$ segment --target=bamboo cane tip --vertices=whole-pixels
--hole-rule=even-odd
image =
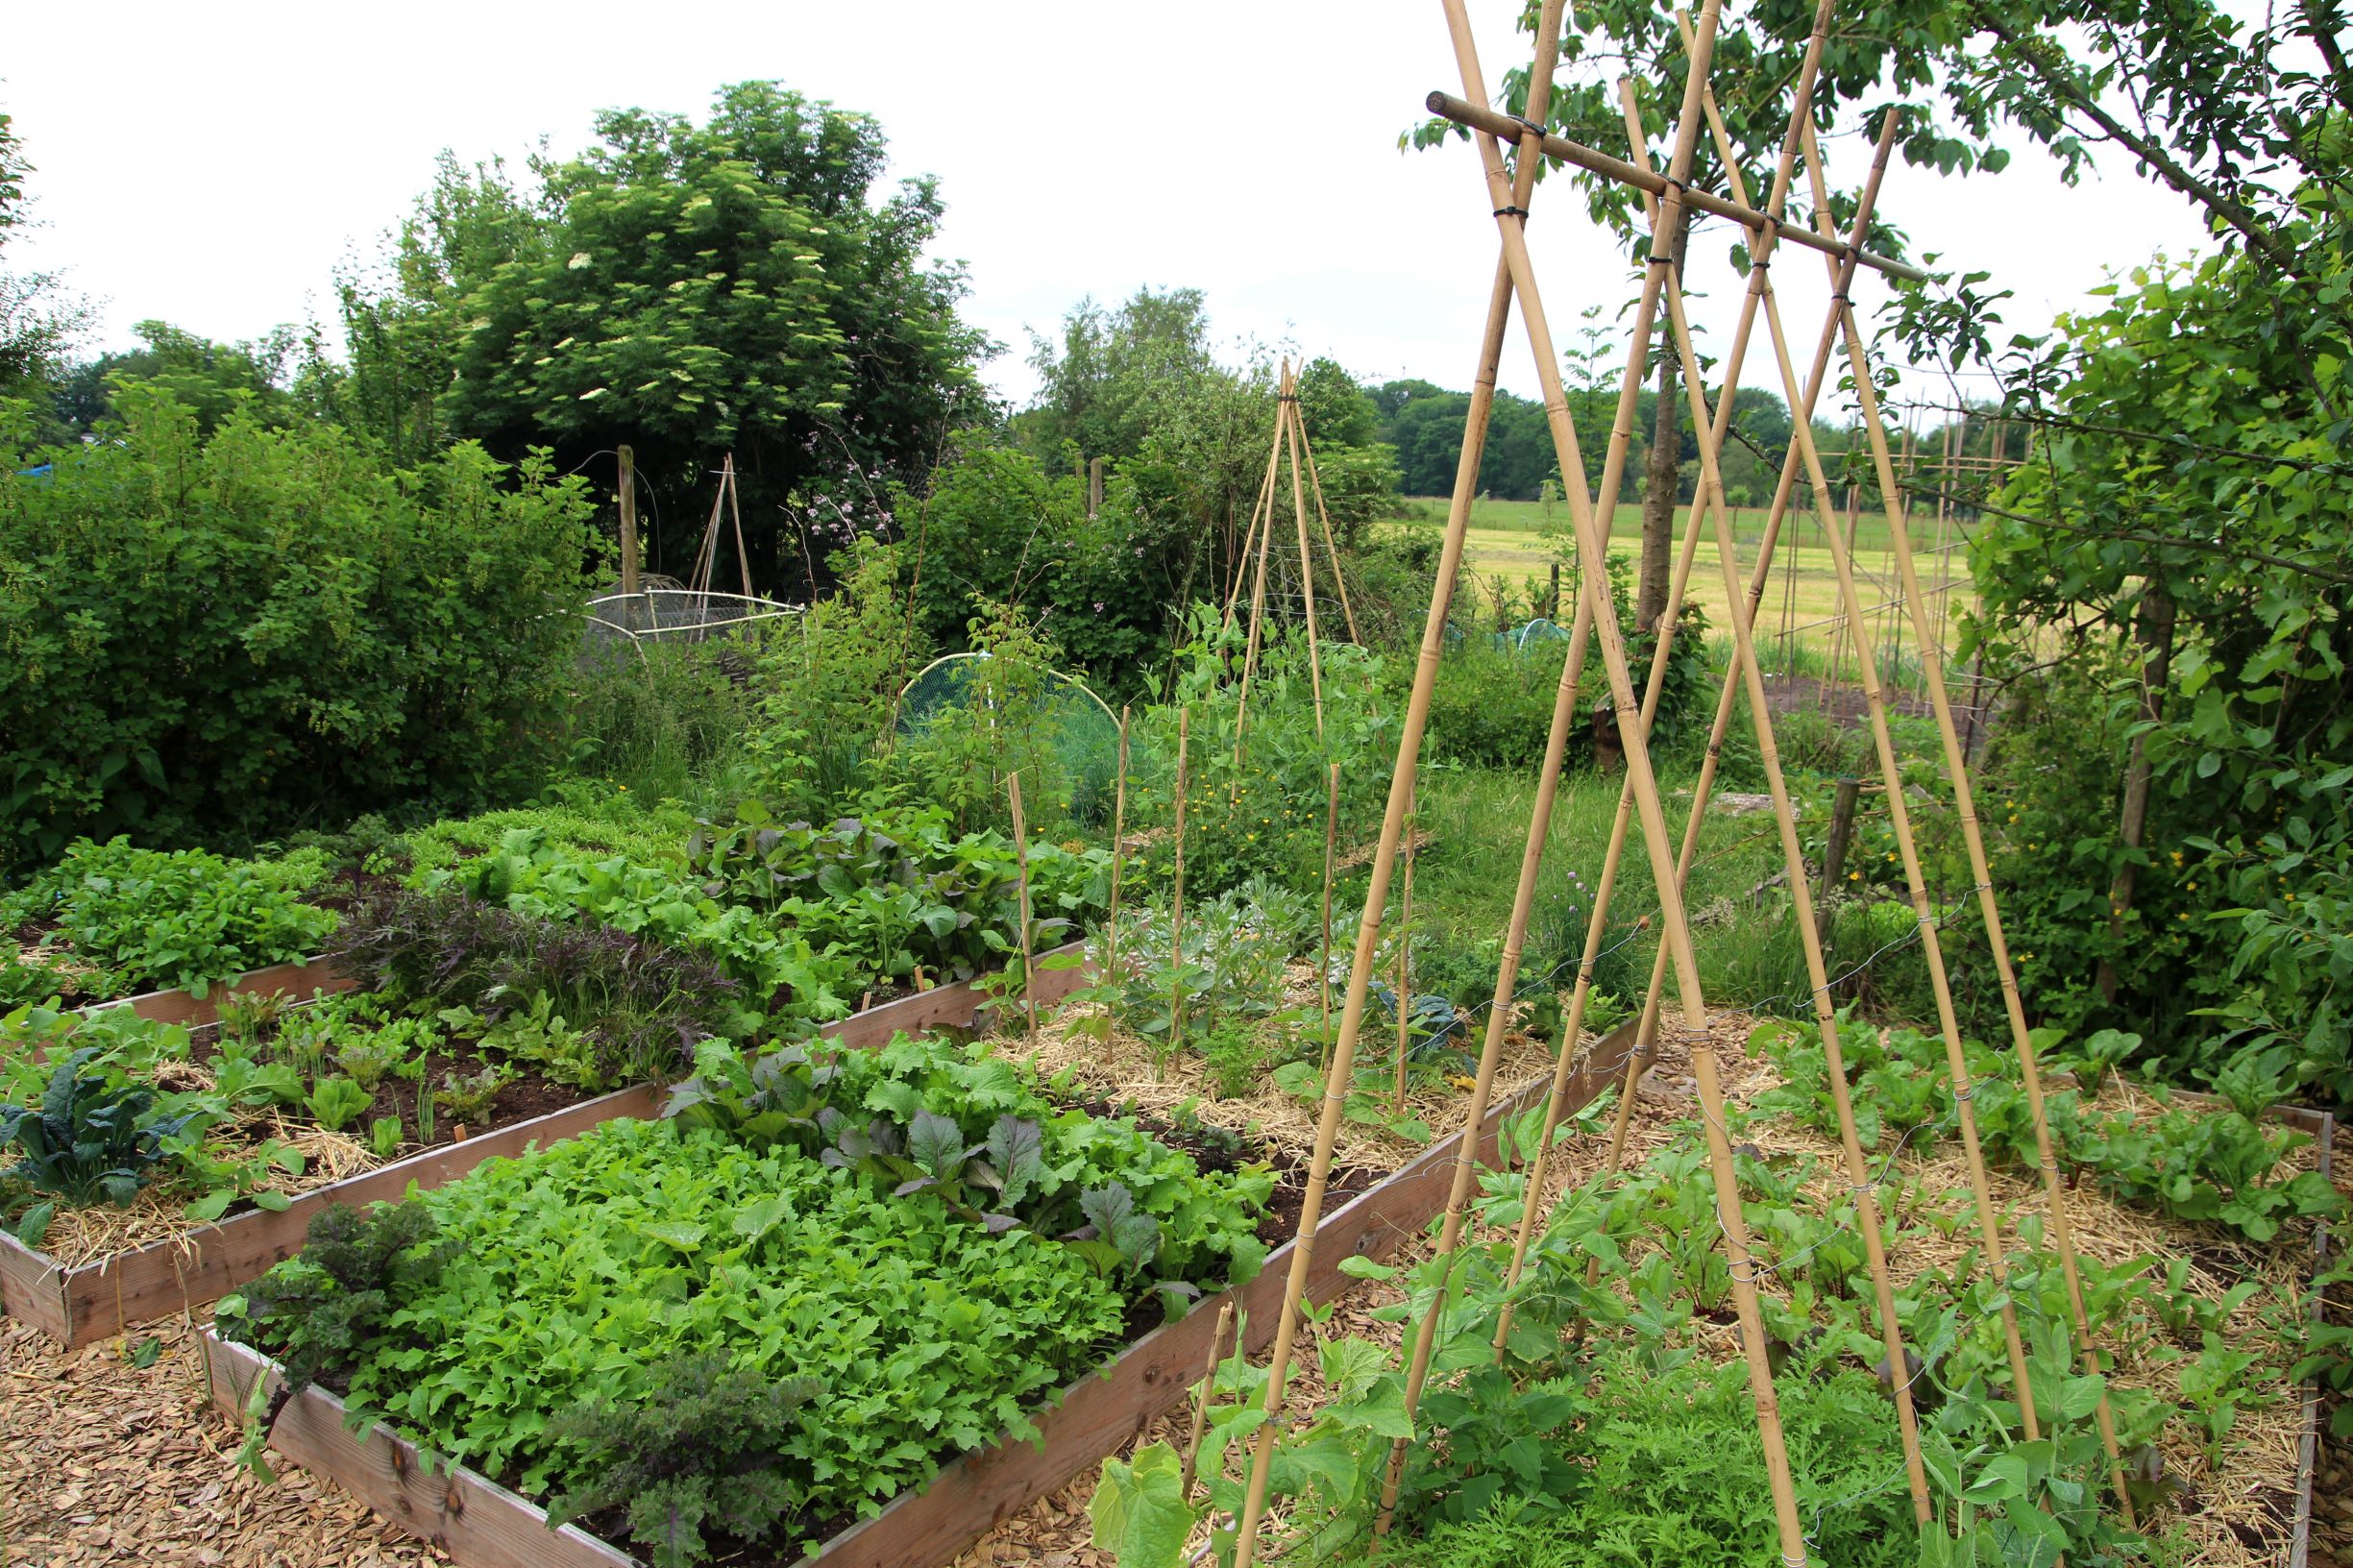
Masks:
[[[1441,90],[1434,90],[1428,94],[1425,103],[1426,107],[1432,113],[1443,113],[1448,102],[1448,95]]]

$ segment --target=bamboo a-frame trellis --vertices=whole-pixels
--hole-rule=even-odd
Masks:
[[[1323,729],[1321,653],[1314,581],[1315,554],[1309,525],[1308,497],[1312,494],[1316,523],[1351,642],[1360,639],[1300,404],[1296,377],[1287,356],[1278,380],[1277,418],[1265,472],[1244,538],[1224,609],[1224,626],[1232,628],[1245,578],[1253,581],[1237,718],[1236,751],[1238,765],[1241,753],[1250,688],[1262,645],[1273,539],[1277,527],[1278,476],[1287,454],[1301,593],[1305,617],[1315,720],[1319,740]]]
[[[1810,417],[1842,338],[2036,1130],[2049,1237],[2062,1263],[2076,1339],[2087,1371],[2097,1370],[2033,1051],[2007,952],[1926,603],[1909,545],[1903,498],[1849,293],[1860,269],[1916,282],[1917,271],[1863,248],[1897,128],[1891,110],[1879,124],[1875,157],[1845,237],[1835,235],[1816,140],[1814,92],[1835,0],[1820,0],[1771,188],[1761,208],[1752,205],[1707,81],[1721,0],[1706,0],[1695,27],[1679,12],[1688,67],[1666,170],[1653,168],[1632,84],[1621,83],[1631,158],[1622,159],[1544,132],[1565,0],[1543,0],[1524,119],[1483,107],[1487,98],[1463,0],[1442,0],[1463,96],[1432,93],[1431,110],[1468,129],[1479,153],[1502,252],[1495,273],[1451,509],[1332,1057],[1298,1235],[1238,1523],[1238,1568],[1248,1568],[1258,1551],[1310,1243],[1320,1213],[1441,651],[1512,302],[1517,299],[1565,475],[1584,474],[1524,231],[1539,160],[1547,157],[1637,188],[1644,196],[1653,229],[1598,496],[1573,483],[1567,496],[1581,568],[1576,610],[1478,1068],[1455,1142],[1455,1180],[1437,1239],[1441,1284],[1407,1342],[1406,1407],[1417,1410],[1474,1184],[1473,1153],[1494,1089],[1567,737],[1589,648],[1598,645],[1625,758],[1625,787],[1589,916],[1542,1135],[1531,1159],[1507,1290],[1518,1286],[1539,1207],[1616,875],[1637,824],[1656,882],[1661,941],[1611,1132],[1608,1171],[1622,1161],[1635,1088],[1662,1029],[1669,968],[1699,1095],[1705,1148],[1784,1562],[1808,1560],[1759,1313],[1758,1269],[1751,1251],[1682,893],[1737,697],[1744,691],[1768,783],[1831,1087],[1856,1228],[1863,1236],[1917,1518],[1933,1518],[1898,1320],[1876,1183],[1859,1146],[1810,881],[1776,745],[1752,624],[1802,477],[1830,542],[1844,616],[1859,640],[1866,623]],[[1606,597],[1606,527],[1623,479],[1651,334],[1663,306],[1702,463],[1656,649],[1638,704],[1614,609]],[[1679,850],[1673,849],[1647,742],[1703,524],[1713,527],[1733,632],[1732,669],[1725,678]],[[1717,457],[1756,321],[1763,318],[1794,436],[1745,590]],[[1887,723],[1885,699],[1871,659],[1860,661],[1875,745],[1936,1000],[1987,1264],[2006,1271],[2007,1247],[1990,1195],[1942,950]],[[1728,218],[1745,229],[1752,260],[1737,326],[1711,410],[1669,242],[1688,210]],[[1832,290],[1809,373],[1799,378],[1769,273],[1784,243],[1820,251]],[[2005,1347],[2026,1434],[2040,1430],[2015,1311],[2001,1309]],[[1728,195],[1696,190],[1689,183],[1703,134],[1712,135],[1730,186]],[[1802,162],[1819,228],[1784,227],[1781,214]],[[1375,1536],[1385,1532],[1400,1491],[1407,1442],[1393,1446]],[[2132,1517],[2104,1396],[2096,1412],[2119,1505]],[[1494,1346],[1507,1344],[1509,1293]]]

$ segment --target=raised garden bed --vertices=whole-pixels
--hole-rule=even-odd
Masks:
[[[358,1206],[401,1196],[411,1185],[429,1189],[461,1176],[487,1160],[559,1140],[619,1116],[651,1116],[662,1103],[657,1092],[640,1085],[453,1143],[434,1147],[303,1194],[279,1211],[257,1210],[73,1268],[0,1231],[0,1310],[34,1324],[71,1348],[221,1296],[302,1249],[311,1217],[330,1205]],[[881,1044],[896,1034],[975,1025],[986,1004],[978,984],[962,982],[880,1004],[827,1027],[822,1033],[849,1046]],[[1057,1000],[1085,978],[1077,968],[1040,968],[1035,979],[1041,1002]]]
[[[1135,1341],[1100,1372],[1066,1385],[1049,1409],[1036,1413],[1036,1444],[1002,1441],[954,1459],[923,1488],[904,1492],[874,1516],[842,1531],[823,1544],[822,1561],[851,1568],[924,1568],[946,1561],[999,1522],[1117,1451],[1182,1399],[1205,1361],[1223,1304],[1236,1306],[1245,1345],[1259,1350],[1272,1339],[1295,1243],[1286,1243],[1256,1278]],[[543,1509],[465,1467],[429,1474],[414,1446],[380,1425],[362,1434],[346,1429],[342,1401],[314,1385],[287,1402],[270,1439],[281,1455],[338,1482],[394,1523],[475,1568],[610,1568],[638,1559],[575,1527],[550,1531]],[[1359,1283],[1339,1267],[1346,1258],[1386,1259],[1415,1237],[1443,1207],[1454,1176],[1454,1151],[1441,1143],[1322,1217],[1311,1242],[1306,1299],[1321,1305]],[[241,1417],[258,1384],[275,1375],[274,1362],[205,1330],[209,1384],[216,1404]],[[1569,1104],[1581,1108],[1615,1081],[1634,1031],[1628,1025],[1596,1042],[1570,1087]],[[1549,1075],[1499,1099],[1483,1126],[1478,1157],[1492,1161],[1502,1122],[1537,1102],[1549,1088]]]

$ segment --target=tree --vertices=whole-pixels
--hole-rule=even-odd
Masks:
[[[1979,523],[1972,561],[1983,606],[1974,632],[1996,669],[2037,665],[2056,636],[2071,660],[2105,655],[2120,668],[2109,734],[2130,738],[2120,778],[2110,747],[2100,820],[2074,827],[2062,874],[2030,882],[2026,895],[2072,912],[2063,942],[2044,944],[2049,983],[2083,988],[2102,963],[2115,978],[2103,1006],[2193,1076],[2212,1079],[2228,1067],[2353,1104],[2341,997],[2353,970],[2353,833],[2341,802],[2353,773],[2353,664],[2346,656],[2353,576],[2353,510],[2342,455],[2353,333],[2340,302],[2353,286],[2353,210],[2341,184],[2314,183],[2296,192],[2302,215],[2268,230],[2304,286],[2281,288],[2273,256],[2252,246],[2137,269],[2105,306],[2061,321],[2056,354],[2028,353],[2020,410],[2043,424],[2033,452]]]
[[[1059,344],[1033,331],[1030,364],[1041,378],[1042,389],[1023,424],[1023,432],[1035,450],[1050,457],[1068,446],[1078,458],[1136,456],[1154,429],[1167,421],[1171,401],[1186,398],[1201,379],[1218,374],[1209,344],[1205,297],[1198,288],[1142,289],[1118,307],[1107,308],[1087,297],[1065,317]]]
[[[196,418],[200,431],[208,434],[234,410],[244,410],[267,427],[282,427],[306,411],[323,378],[331,377],[314,338],[308,341],[293,327],[281,325],[259,340],[231,344],[216,342],[160,321],[147,320],[133,329],[143,344],[140,349],[104,354],[75,365],[59,378],[55,402],[60,419],[73,433],[86,433],[116,412],[118,392],[128,384],[145,385],[165,392]]]
[[[354,369],[352,397],[389,446],[429,448],[443,429],[506,454],[548,444],[564,470],[626,442],[653,491],[655,544],[674,562],[687,558],[721,459],[735,454],[756,579],[815,578],[825,555],[856,534],[890,530],[883,482],[927,466],[952,430],[980,417],[986,404],[972,366],[990,346],[955,313],[966,285],[960,269],[922,260],[943,210],[934,181],[914,178],[878,204],[870,198],[886,154],[879,124],[764,81],[723,87],[706,123],[630,109],[598,116],[598,144],[574,161],[531,160],[537,190],[517,190],[498,164],[463,171],[449,159],[397,244],[388,292],[354,285],[346,297]]]
[[[0,264],[0,397],[20,396],[37,390],[62,368],[66,355],[89,329],[90,311],[86,304],[67,293],[59,275],[52,272],[20,272]],[[10,114],[0,110],[0,250],[4,250],[12,235],[29,225],[24,182],[33,171]]]

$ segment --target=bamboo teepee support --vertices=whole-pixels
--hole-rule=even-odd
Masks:
[[[1339,1024],[1329,1058],[1324,1097],[1262,1405],[1268,1418],[1253,1438],[1249,1480],[1237,1528],[1236,1568],[1250,1568],[1256,1552],[1275,1433],[1285,1405],[1287,1382],[1313,1246],[1366,1005],[1381,922],[1396,863],[1398,842],[1419,755],[1443,647],[1449,604],[1458,576],[1515,287],[1508,253],[1497,261],[1440,554],[1373,859]],[[1524,155],[1514,180],[1514,208],[1523,214],[1536,180],[1536,159]],[[1539,40],[1539,58],[1553,47],[1549,35]]]
[[[1626,651],[1607,591],[1605,524],[1578,484],[1567,497],[1579,546],[1583,592],[1594,597],[1594,622],[1625,758],[1660,898],[1662,937],[1673,952],[1703,1114],[1703,1129],[1752,1394],[1755,1405],[1782,1558],[1794,1568],[1808,1560],[1772,1376],[1717,1067],[1687,919],[1673,880],[1674,854],[1628,670]],[[1711,60],[1719,15],[1717,0],[1707,0],[1688,63],[1684,101],[1630,336],[1630,362],[1638,378],[1656,313],[1700,129],[1699,94]],[[1563,474],[1583,472],[1553,339],[1523,232],[1501,211],[1508,196],[1499,146],[1492,136],[1475,137],[1543,394]],[[1442,0],[1468,100],[1483,101],[1486,93],[1462,0]],[[1621,388],[1622,405],[1635,396],[1631,380]]]
[[[1860,674],[1888,808],[1926,961],[1952,1083],[1980,1236],[1986,1250],[1986,1266],[1998,1282],[2006,1282],[2008,1274],[1999,1217],[1994,1205],[1972,1104],[1973,1091],[1934,916],[1910,821],[1908,801],[1893,744],[1877,671],[1865,659]],[[1852,625],[1861,625],[1865,617],[1851,559],[1831,508],[1831,493],[1809,427],[1793,424],[1793,442],[1802,453],[1818,519],[1826,537],[1844,614]],[[2039,1437],[2040,1424],[2016,1311],[2005,1293],[2000,1314],[2011,1373],[2028,1439]],[[1769,294],[1762,307],[1786,398],[1794,407],[1802,393],[1776,301]]]
[[[1530,1193],[1542,1190],[1552,1140],[1565,1110],[1565,1097],[1623,855],[1633,804],[1630,778],[1624,787],[1588,916],[1586,940],[1564,1022],[1545,1124],[1527,1179]],[[1724,383],[1713,421],[1701,421],[1719,449],[1725,438],[1748,350],[1777,231],[1767,231],[1755,243],[1750,286],[1724,368]],[[1699,541],[1703,508],[1691,510],[1670,583],[1669,600],[1644,706],[1645,732],[1654,717]],[[1778,219],[1798,156],[1797,125],[1807,111],[1832,2],[1821,0],[1797,82],[1797,98],[1767,212]],[[1605,1177],[1614,1175],[1622,1154],[1635,1091],[1652,1036],[1646,1028],[1630,1052],[1615,1116]],[[1532,1202],[1524,1207],[1506,1281],[1507,1298],[1500,1311],[1494,1345],[1499,1358],[1507,1344],[1513,1313],[1507,1293],[1518,1285],[1533,1234],[1537,1209]],[[1704,795],[1695,804],[1676,864],[1675,885],[1679,897],[1695,853]],[[1728,686],[1703,769],[1711,768],[1728,723],[1731,696]],[[1662,986],[1668,950],[1662,943],[1654,972],[1654,990]],[[1613,507],[1615,494],[1612,476],[1605,470],[1601,508]],[[1587,1267],[1588,1286],[1598,1278],[1598,1262]],[[1646,1026],[1655,1028],[1655,1008],[1646,1012]],[[1686,31],[1683,46],[1690,55],[1695,41]]]
[[[1938,639],[1931,626],[1911,551],[1904,495],[1895,478],[1884,423],[1851,306],[1841,298],[1837,311],[1887,517],[1890,542],[1915,637],[1970,859],[1977,900],[2002,993],[2035,1134],[2044,1192],[2075,1330],[2079,1357],[2087,1375],[2103,1372],[2083,1299],[2078,1260],[2065,1191],[2055,1161],[2038,1062],[2010,958],[1971,785],[1965,752],[1952,717]],[[2112,1488],[2128,1526],[2137,1520],[2121,1466],[2112,1411],[2103,1384],[2095,1414],[2108,1464]],[[1811,159],[1819,181],[1819,152]],[[2024,1405],[2031,1432],[2031,1403]]]
[[[1694,505],[1711,514],[1734,642],[1734,675],[1743,680],[1783,852],[1785,870],[1814,1003],[1850,1184],[1865,1245],[1916,1521],[1925,1526],[1934,1516],[1921,1447],[1907,1357],[1899,1322],[1875,1183],[1860,1144],[1804,854],[1779,758],[1769,704],[1737,571],[1736,546],[1720,469],[1720,451],[1702,389],[1700,359],[1685,310],[1679,279],[1671,279],[1665,296],[1695,431],[1700,434],[1701,489]],[[1621,78],[1622,100],[1637,159],[1644,159],[1641,122],[1630,81]],[[1890,109],[1879,140],[1881,167],[1899,122]],[[1741,178],[1728,155],[1725,160],[1734,182]],[[1804,118],[1802,105],[1792,134]]]

